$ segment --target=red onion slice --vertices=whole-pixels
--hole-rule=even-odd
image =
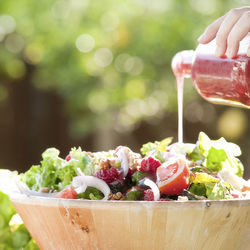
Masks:
[[[128,156],[129,150],[128,148],[123,146],[119,146],[116,151],[116,154],[121,163],[121,168],[122,168],[124,173],[124,177],[126,177],[128,173],[129,167],[129,158]]]
[[[81,170],[80,168],[77,168],[77,172],[78,176],[85,176],[85,175]]]
[[[82,193],[86,191],[87,187],[86,183],[81,179],[74,179],[73,177],[72,184],[75,189],[75,190],[78,194]],[[85,176],[83,172],[82,172],[80,168],[77,168],[77,174],[80,176]]]
[[[154,201],[158,201],[160,198],[160,192],[158,187],[155,182],[154,182],[151,180],[147,178],[145,178],[144,181],[144,185],[149,186],[153,192],[154,196]]]
[[[80,174],[80,175],[73,178],[72,185],[74,186],[78,185],[81,186],[85,185],[86,187],[89,186],[94,187],[101,191],[104,195],[104,198],[101,200],[107,200],[109,195],[111,191],[109,187],[106,182],[96,177],[92,176],[86,176],[81,174],[83,174],[81,170],[79,169],[77,169],[78,174]]]

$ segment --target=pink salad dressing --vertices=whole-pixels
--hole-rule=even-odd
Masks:
[[[206,45],[202,45],[202,50],[199,50],[200,45],[196,51],[189,50],[187,51],[182,51],[176,54],[172,61],[172,69],[176,78],[177,84],[178,110],[178,141],[183,143],[183,86],[184,78],[191,77],[194,85],[198,93],[205,99],[210,102],[217,104],[231,105],[232,106],[250,108],[250,59],[246,54],[241,52],[235,59],[224,58],[219,58],[215,56],[211,46],[206,49]],[[247,48],[249,43],[245,41],[244,48]]]

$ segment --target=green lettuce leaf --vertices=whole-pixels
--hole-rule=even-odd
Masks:
[[[173,137],[169,137],[165,139],[164,139],[161,141],[159,143],[156,149],[158,151],[166,152],[164,151],[166,151],[166,147],[171,144],[171,143],[173,139]]]
[[[58,149],[54,148],[49,148],[42,153],[42,157],[43,159],[50,158],[57,159],[59,157],[60,151]]]
[[[21,174],[20,176],[22,181],[31,189],[36,190],[36,191],[40,189],[40,183],[39,181],[41,177],[41,170],[42,170],[40,165],[33,165],[25,174]]]
[[[86,191],[78,195],[77,198],[80,198],[94,200],[99,200],[103,199],[104,196],[103,196],[99,190],[93,187],[87,187]]]
[[[42,155],[43,160],[41,161],[41,165],[35,165],[30,168],[25,174],[21,175],[21,180],[26,183],[27,186],[31,189],[37,191],[41,188],[46,187],[53,189],[59,190],[59,186],[58,185],[60,181],[60,179],[58,179],[58,175],[57,171],[64,161],[63,159],[59,158],[59,152],[57,149],[53,148],[48,148]]]
[[[201,196],[206,197],[206,187],[204,183],[193,183],[195,184],[191,184],[188,190],[190,192],[198,196]]]
[[[212,146],[208,151],[208,153],[204,165],[205,163],[206,168],[211,171],[215,172],[219,172],[223,167],[223,162],[227,159],[227,155],[225,151],[222,149],[217,149]]]
[[[150,154],[150,152],[152,152],[154,150],[158,151],[162,151],[162,152],[166,151],[166,147],[171,144],[171,143],[173,139],[172,137],[169,137],[165,139],[159,142],[160,141],[155,141],[154,143],[150,142],[147,143],[142,145],[142,148],[140,150],[142,154],[146,156]]]
[[[141,200],[143,196],[142,192],[141,192],[137,190],[135,190],[128,192],[126,195],[126,200]]]
[[[136,171],[136,172],[132,174],[132,182],[135,183],[136,186],[142,178],[143,179],[147,174],[145,172],[141,171]]]
[[[76,168],[78,168],[72,164],[68,164],[70,165],[66,165],[63,167],[58,169],[57,172],[57,176],[60,181],[58,184],[58,189],[61,190],[65,188],[66,186],[70,184],[73,178],[73,177],[77,176]]]
[[[95,171],[95,170],[92,158],[88,155],[88,153],[84,151],[79,147],[78,149],[74,148],[71,149],[70,154],[71,157],[76,160],[71,163],[72,164],[74,165],[75,169],[80,168],[82,172],[86,175],[93,175]]]
[[[196,146],[191,154],[189,154],[189,158],[194,161],[198,162],[208,169],[209,171],[218,172],[223,169],[224,170],[226,169],[239,176],[242,177],[244,169],[242,164],[236,156],[240,156],[241,152],[240,148],[236,144],[227,142],[223,137],[218,140],[210,140],[208,136],[204,132],[200,132],[198,140]]]
[[[37,191],[43,187],[47,187],[53,190],[61,190],[71,183],[73,177],[77,175],[77,168],[80,168],[84,174],[89,175],[94,175],[94,165],[90,156],[80,148],[76,149],[76,148],[71,149],[70,154],[72,159],[68,162],[65,160],[59,157],[59,150],[52,148],[48,148],[42,155],[42,160],[40,165],[35,165],[30,168],[25,174],[21,175],[21,180],[31,189]]]
[[[155,143],[149,142],[147,143],[142,145],[142,148],[140,150],[142,154],[146,156],[152,151],[156,149],[159,143],[158,141],[153,142]]]
[[[226,186],[225,186],[219,182],[210,182],[206,183],[195,183],[191,184],[188,190],[190,192],[198,196],[201,196],[205,197],[210,200],[217,200],[221,199],[230,198],[227,194],[228,190],[227,190]]]
[[[210,189],[206,188],[208,189],[207,196],[208,199],[213,200],[225,199],[226,198],[226,194],[227,190],[221,183],[218,183],[214,184],[213,188],[212,189],[210,185]]]
[[[223,168],[224,170],[228,170],[234,174],[240,177],[243,177],[244,170],[244,166],[243,165],[239,159],[231,155],[227,154],[227,158],[226,160],[223,164]]]

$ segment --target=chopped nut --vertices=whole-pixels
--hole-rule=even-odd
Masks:
[[[39,191],[43,193],[49,193],[50,189],[48,187],[44,187],[39,190]]]
[[[103,169],[109,169],[110,167],[109,160],[108,159],[106,160],[101,160],[100,163],[100,168]]]
[[[117,192],[116,194],[110,193],[108,199],[111,200],[124,200],[125,199],[125,195],[124,197],[121,192]]]

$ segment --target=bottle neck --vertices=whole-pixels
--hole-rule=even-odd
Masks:
[[[178,76],[182,76],[186,78],[187,78],[191,77],[192,71],[192,64],[195,52],[192,50],[186,50],[177,53],[172,60],[171,66],[172,64],[172,69],[176,77]]]

